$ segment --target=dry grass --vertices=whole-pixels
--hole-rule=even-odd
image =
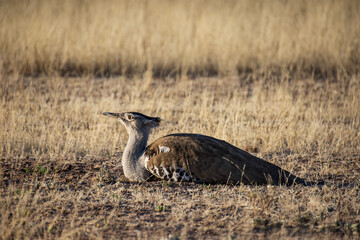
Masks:
[[[224,75],[276,66],[280,69],[284,68],[294,72],[311,74],[315,72],[322,74],[347,73],[359,72],[360,54],[360,5],[358,0],[330,1],[326,0],[316,1],[257,1],[178,1],[158,0],[149,2],[144,0],[108,1],[51,1],[41,0],[27,1],[19,0],[11,1],[1,0],[0,5],[0,65],[7,72],[35,75],[43,73],[50,74],[76,75],[86,73],[106,74],[119,73],[143,73],[147,69],[158,75],[171,75],[175,73],[218,74]]]
[[[319,81],[312,79],[266,79],[262,76],[253,75],[251,81],[237,78],[201,78],[185,81],[156,79],[146,85],[143,79],[111,78],[27,78],[5,75],[1,79],[0,138],[1,150],[0,192],[1,196],[0,213],[0,235],[2,239],[23,238],[142,238],[170,238],[174,239],[201,238],[252,238],[265,236],[287,238],[298,236],[310,238],[357,238],[360,233],[359,166],[360,126],[360,82],[358,77],[335,81]],[[122,170],[115,170],[127,139],[126,132],[120,123],[100,115],[99,111],[123,111],[134,110],[165,119],[163,126],[152,135],[151,140],[167,133],[180,132],[196,132],[214,136],[225,140],[283,167],[297,175],[312,180],[322,179],[334,183],[348,182],[356,186],[338,188],[334,186],[316,187],[272,187],[178,184],[163,182],[152,182],[141,184],[130,184],[124,179]]]
[[[0,239],[102,239],[134,238],[141,239],[179,239],[294,238],[360,238],[360,200],[359,196],[360,162],[360,79],[359,75],[360,45],[360,1],[281,1],[168,1],[44,1],[0,0]],[[309,180],[322,180],[335,184],[322,187],[300,187],[201,185],[186,183],[150,182],[139,184],[128,183],[117,166],[128,137],[121,123],[100,115],[101,111],[127,111],[131,110],[163,118],[163,125],[153,133],[150,140],[173,132],[195,132],[213,136],[227,141]],[[101,78],[93,76],[121,73],[118,77]],[[217,78],[200,78],[206,75],[218,74]],[[337,187],[341,182],[351,183],[346,187]],[[68,76],[85,74],[77,79]],[[172,76],[159,79],[153,76]],[[187,74],[195,78],[185,80]]]
[[[262,153],[309,152],[316,154],[340,154],[344,156],[359,153],[359,147],[359,122],[360,102],[358,77],[336,82],[319,82],[311,79],[288,81],[284,78],[280,83],[256,81],[252,83],[245,83],[237,78],[211,79],[204,78],[190,81],[158,80],[146,85],[143,79],[112,78],[108,79],[84,78],[19,78],[6,76],[1,79],[1,113],[0,117],[1,131],[1,145],[0,154],[5,157],[33,155],[54,158],[72,158],[86,154],[110,156],[117,147],[123,148],[127,140],[127,135],[121,124],[99,115],[100,111],[118,111],[135,110],[166,119],[164,127],[154,133],[155,138],[172,131],[195,132],[212,135],[226,140],[237,146],[251,147]]]

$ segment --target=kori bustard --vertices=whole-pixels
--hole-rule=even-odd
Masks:
[[[204,183],[228,183],[235,184],[239,183],[250,184],[273,184],[277,185],[282,184],[290,185],[297,183],[306,185],[305,181],[291,174],[287,171],[271,163],[256,157],[224,141],[208,136],[197,134],[190,134],[184,133],[167,135],[156,140],[147,147],[148,138],[151,130],[160,125],[160,118],[156,117],[150,117],[137,112],[114,113],[108,112],[104,112],[101,114],[119,119],[128,132],[129,138],[122,157],[122,164],[125,176],[131,181],[144,181],[148,179],[153,175],[164,180],[183,181],[190,181]]]

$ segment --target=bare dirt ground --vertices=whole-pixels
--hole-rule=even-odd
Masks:
[[[306,238],[358,238],[360,229],[359,218],[359,187],[308,187],[296,186],[290,187],[256,186],[201,185],[190,183],[176,183],[160,181],[141,183],[129,183],[122,174],[121,168],[115,170],[118,163],[117,157],[106,159],[87,159],[59,164],[52,161],[34,159],[30,157],[23,159],[1,159],[2,179],[1,197],[2,201],[2,225],[9,223],[12,228],[3,231],[2,239],[23,238],[74,238],[78,239],[99,238],[200,239],[224,239],[276,237],[289,238],[295,237]],[[343,176],[332,176],[338,178],[337,183],[341,183]],[[13,210],[4,215],[4,208]],[[351,168],[359,173],[360,168]],[[319,213],[311,209],[320,208]],[[18,231],[20,227],[27,231]]]

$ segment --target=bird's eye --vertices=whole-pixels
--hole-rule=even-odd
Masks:
[[[132,120],[134,117],[132,115],[128,115],[128,120]]]

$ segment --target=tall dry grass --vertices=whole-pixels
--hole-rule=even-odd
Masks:
[[[340,72],[353,73],[359,71],[360,49],[360,3],[356,0],[332,1],[325,0],[317,1],[258,1],[169,1],[165,0],[147,1],[140,0],[110,1],[93,0],[89,1],[51,1],[41,0],[27,1],[19,0],[11,1],[1,0],[0,5],[0,65],[7,72],[16,72],[33,75],[58,73],[67,75],[86,73],[110,74],[115,73],[141,73],[150,69],[154,74],[169,75],[176,73],[229,74],[272,66],[289,69],[293,71],[311,73],[318,70],[323,73]]]
[[[336,157],[345,161],[354,162],[359,151],[360,107],[359,80],[356,76],[343,82],[318,82],[312,79],[288,82],[284,79],[279,83],[257,81],[251,84],[245,84],[235,79],[199,79],[192,81],[159,80],[146,87],[141,79],[112,78],[108,79],[80,78],[25,78],[5,77],[1,80],[0,135],[0,155],[5,158],[33,156],[37,158],[70,160],[92,155],[97,156],[108,157],[122,151],[127,141],[127,134],[122,125],[118,122],[100,115],[100,111],[139,111],[152,116],[158,116],[164,119],[164,125],[154,133],[149,141],[168,133],[181,132],[201,133],[223,139],[291,170],[295,168],[304,175],[310,174],[312,161],[307,162],[308,165],[298,164],[297,160],[287,159],[294,154],[300,156],[316,156],[321,159]],[[342,169],[327,169],[332,163],[326,160],[324,174]]]

